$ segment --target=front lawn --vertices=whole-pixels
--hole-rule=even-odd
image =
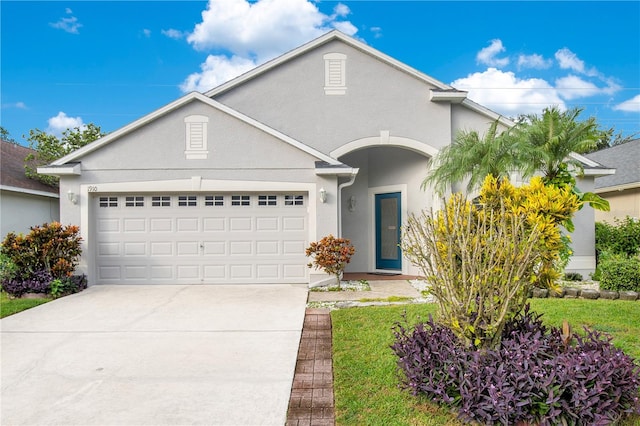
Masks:
[[[42,298],[38,298],[30,299],[32,298],[14,299],[10,298],[6,293],[0,291],[0,319],[5,317],[31,308],[50,301],[52,300],[51,297],[45,296],[44,294]]]
[[[409,393],[398,388],[395,356],[389,347],[393,341],[392,327],[396,321],[400,321],[405,308],[410,322],[415,323],[419,317],[426,318],[437,309],[435,304],[422,304],[418,305],[388,306],[344,309],[332,311],[334,386],[337,425],[460,425],[455,415],[443,409],[412,397]],[[561,326],[563,319],[567,319],[575,331],[580,331],[583,325],[608,333],[614,338],[613,343],[640,362],[640,302],[600,300],[532,299],[531,306],[534,311],[544,313],[543,319],[550,325]],[[625,426],[640,426],[640,419],[637,417],[624,423]]]

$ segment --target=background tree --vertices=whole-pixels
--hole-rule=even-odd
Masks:
[[[0,139],[4,141],[12,143],[17,144],[17,143],[13,137],[11,137],[10,132],[5,128],[1,126],[0,127]]]
[[[35,150],[35,154],[29,154],[25,159],[25,173],[27,177],[38,180],[46,184],[53,186],[58,186],[58,178],[53,176],[48,176],[37,174],[37,167],[48,164],[84,146],[105,135],[99,126],[90,123],[83,127],[77,127],[65,130],[60,138],[45,132],[39,129],[34,129],[30,130],[28,140],[31,148]]]

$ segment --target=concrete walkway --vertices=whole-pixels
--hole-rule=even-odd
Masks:
[[[281,425],[285,422],[304,317],[307,288],[303,285],[238,285],[234,286],[94,286],[78,294],[62,298],[1,320],[1,388],[0,425],[168,425],[187,424],[228,425]]]
[[[381,280],[379,281],[368,281],[371,291],[310,291],[308,302],[315,302],[350,301],[359,301],[363,299],[374,300],[384,300],[390,297],[405,297],[415,299],[421,297],[421,293],[406,280]]]

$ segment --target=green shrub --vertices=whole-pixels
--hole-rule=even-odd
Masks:
[[[611,254],[603,257],[598,268],[600,273],[600,288],[604,290],[623,291],[633,291],[640,292],[640,259],[636,257],[630,257],[620,254]]]
[[[77,226],[64,226],[57,222],[53,222],[33,227],[28,235],[11,233],[7,234],[0,249],[0,254],[4,257],[2,283],[3,289],[15,296],[30,292],[50,292],[50,282],[55,279],[66,280],[73,274],[79,257],[81,253],[79,230]],[[14,273],[5,272],[5,265],[14,265],[15,269],[6,269]]]
[[[633,256],[640,254],[640,222],[628,216],[624,220],[614,219],[615,224],[613,225],[606,222],[596,222],[595,229],[596,251],[599,257],[604,253],[608,252]]]
[[[14,277],[17,271],[17,267],[10,257],[1,252],[0,253],[0,284],[6,280],[10,280]]]

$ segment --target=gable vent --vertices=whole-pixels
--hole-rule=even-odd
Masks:
[[[344,95],[346,92],[346,61],[347,57],[345,54],[337,53],[328,53],[323,56],[325,64],[325,85],[324,89],[326,95]]]
[[[207,142],[207,129],[208,117],[200,115],[191,115],[184,118],[185,126],[185,159],[205,159],[208,157]]]

